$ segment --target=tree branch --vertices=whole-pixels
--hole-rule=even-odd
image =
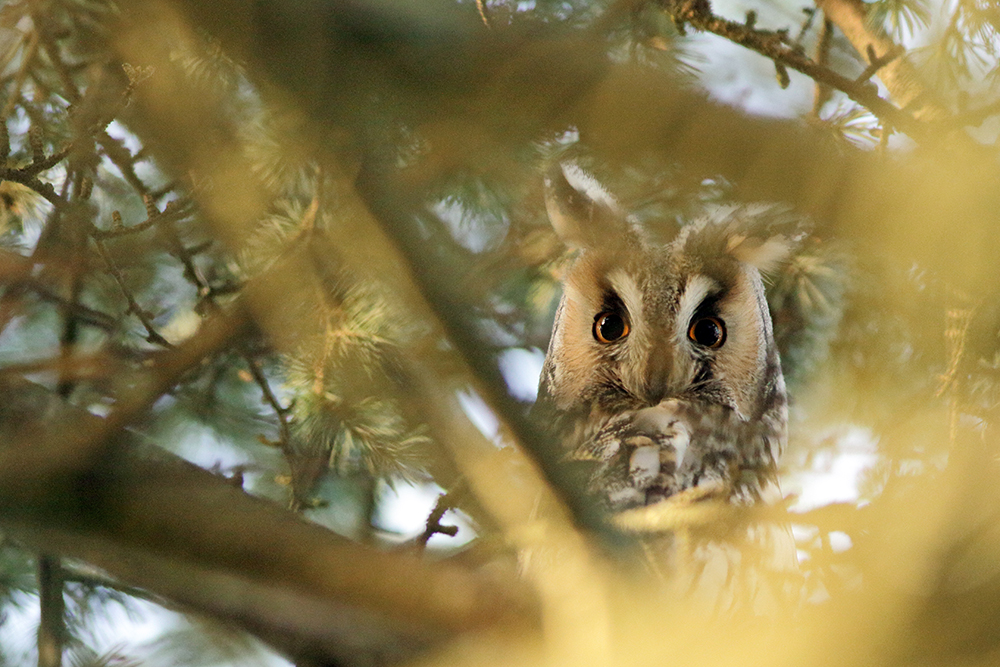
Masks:
[[[63,594],[63,578],[59,558],[46,554],[38,556],[37,573],[40,608],[40,617],[37,636],[38,656],[38,667],[60,667],[62,663],[62,655],[66,637],[65,618],[65,606]]]
[[[126,315],[135,315],[145,329],[147,342],[167,348],[174,347],[157,330],[150,317],[138,303],[126,283],[124,275],[113,259],[105,246],[104,242],[95,236],[95,244],[101,257],[127,302]]]
[[[270,503],[247,495],[224,480],[120,430],[114,434],[114,448],[90,468],[67,467],[58,457],[66,431],[100,431],[102,420],[62,404],[36,384],[1,381],[4,400],[0,405],[0,432],[10,445],[0,449],[0,525],[26,543],[95,564],[121,580],[198,610],[234,621],[290,650],[298,643],[299,651],[359,664],[375,655],[401,657],[431,641],[452,633],[499,626],[532,627],[535,622],[533,601],[516,581],[484,577],[445,563],[432,564],[404,554],[387,554],[345,540]]]
[[[926,141],[932,138],[930,129],[916,120],[909,114],[878,95],[878,89],[866,81],[855,81],[811,60],[792,44],[784,33],[759,30],[750,25],[729,21],[713,14],[708,0],[659,0],[681,29],[686,25],[718,35],[759,53],[781,65],[805,74],[817,82],[845,93],[848,97],[869,109],[874,115],[898,128],[917,140]]]
[[[920,81],[919,76],[907,60],[901,55],[904,49],[887,36],[869,26],[867,19],[867,10],[862,0],[816,0],[816,4],[830,21],[834,23],[847,38],[864,60],[870,63],[863,76],[865,80],[875,74],[885,85],[892,99],[913,118],[919,121],[938,121],[950,119],[951,114]],[[909,130],[899,125],[894,118],[882,118],[891,122],[893,126],[909,133]],[[873,51],[878,59],[873,61],[869,56]]]
[[[583,479],[571,473],[558,446],[526,418],[523,407],[509,394],[496,362],[477,334],[477,323],[465,307],[451,301],[446,285],[459,277],[450,275],[428,259],[432,257],[414,222],[417,200],[397,171],[388,165],[376,164],[374,159],[361,167],[356,184],[358,192],[381,227],[405,259],[429,306],[439,320],[462,360],[473,372],[478,382],[477,389],[496,414],[510,429],[515,439],[539,467],[546,480],[569,509],[580,526],[598,536],[613,537],[614,533],[605,520],[604,514],[586,494]]]

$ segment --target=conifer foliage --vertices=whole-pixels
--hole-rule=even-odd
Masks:
[[[994,0],[828,0],[712,5],[706,0],[256,0],[8,0],[0,15],[0,665],[293,664],[796,664],[987,664],[1000,647],[1000,523],[997,519],[1000,399],[1000,195],[997,141],[1000,109],[1000,5]],[[530,363],[546,345],[568,254],[547,225],[541,175],[567,159],[593,173],[649,233],[667,240],[694,220],[750,203],[764,225],[782,226],[799,240],[793,255],[768,277],[768,297],[792,399],[791,445],[782,472],[788,498],[772,508],[737,508],[706,498],[685,498],[634,524],[606,516],[529,414]],[[794,535],[798,568],[777,573],[767,606],[751,589],[705,608],[677,592],[698,548],[764,516]],[[766,95],[779,119],[715,101],[733,92],[711,84],[715,55],[738,45],[750,95]],[[406,536],[392,531],[393,499],[412,486],[429,498],[427,514]],[[154,639],[134,642],[122,629],[125,618],[160,618]],[[831,472],[854,465],[833,495],[818,492]],[[769,560],[743,546],[743,565]]]

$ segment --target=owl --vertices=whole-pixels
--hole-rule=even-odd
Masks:
[[[687,489],[703,488],[737,501],[753,502],[777,488],[777,464],[786,441],[787,397],[761,274],[784,260],[795,240],[777,224],[767,224],[761,209],[733,208],[682,227],[670,242],[658,241],[623,214],[614,198],[576,164],[565,163],[551,170],[546,180],[546,207],[556,233],[578,253],[564,278],[564,288],[542,372],[536,411],[551,428],[571,459],[591,461],[591,490],[613,511],[650,505]]]

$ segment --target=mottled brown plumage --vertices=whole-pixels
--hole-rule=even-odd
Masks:
[[[614,510],[649,505],[688,488],[714,486],[736,500],[754,501],[776,487],[777,462],[786,441],[787,399],[760,273],[785,257],[792,242],[769,223],[764,208],[731,208],[684,227],[672,241],[659,244],[629,220],[599,184],[573,164],[565,164],[553,170],[546,182],[548,212],[558,234],[579,253],[564,279],[564,290],[542,374],[537,410],[573,458],[593,461],[592,488]]]

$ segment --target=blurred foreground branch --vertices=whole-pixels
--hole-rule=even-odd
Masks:
[[[516,582],[496,580],[453,565],[424,563],[412,556],[383,553],[351,542],[233,487],[229,482],[150,445],[125,430],[113,434],[112,447],[92,466],[69,466],[57,458],[66,432],[102,430],[101,420],[62,403],[36,384],[5,381],[2,404],[5,445],[0,470],[4,478],[31,469],[35,477],[18,485],[0,484],[0,526],[31,545],[97,565],[117,578],[204,613],[239,623],[292,655],[357,664],[409,655],[429,641],[457,632],[510,626],[531,627],[531,599]],[[48,427],[43,434],[36,431],[42,412]],[[49,474],[43,477],[39,458],[49,462]]]
[[[478,324],[470,312],[460,304],[451,302],[445,285],[452,284],[461,277],[451,275],[435,262],[416,230],[414,218],[416,199],[407,189],[404,181],[388,166],[365,163],[358,176],[357,185],[359,193],[389,237],[393,239],[399,252],[405,257],[422,292],[464,361],[473,372],[477,382],[476,387],[497,415],[508,427],[518,443],[533,457],[549,483],[568,507],[581,526],[598,535],[608,535],[608,528],[598,507],[585,496],[584,480],[574,477],[562,459],[564,454],[536,425],[529,422],[521,405],[511,397],[495,360],[477,333]]]
[[[215,34],[232,52],[245,56],[249,74],[268,88],[277,85],[303,104],[314,124],[308,129],[329,151],[365,154],[384,139],[382,123],[394,117],[426,140],[430,150],[405,170],[408,188],[430,187],[461,166],[485,175],[501,175],[525,140],[575,127],[597,156],[613,161],[649,154],[669,155],[683,166],[675,186],[681,188],[720,176],[733,185],[733,194],[747,201],[787,201],[845,237],[863,229],[873,243],[905,254],[961,284],[994,281],[990,258],[1000,250],[996,236],[981,233],[1000,210],[997,167],[978,151],[959,147],[905,165],[881,161],[875,155],[841,151],[798,123],[749,117],[684,88],[668,73],[631,64],[613,64],[594,46],[592,35],[546,27],[526,36],[514,28],[486,30],[476,15],[442,2],[433,12],[387,20],[374,3],[314,14],[266,2],[252,10],[240,0],[223,3],[160,5],[176,21],[178,7],[188,13],[195,24]],[[365,107],[375,81],[393,82],[418,72],[392,91],[393,106],[378,111]],[[327,60],[299,59],[291,35],[314,34]],[[143,62],[158,36],[135,34],[142,51],[121,43],[127,58]],[[351,48],[364,33],[387,48]],[[412,34],[398,34],[400,21],[411,21]],[[901,130],[916,122],[891,118],[891,124]],[[455,54],[445,67],[436,57],[446,51]],[[352,142],[344,145],[336,128],[347,129]],[[285,29],[275,32],[265,19],[279,20]],[[944,141],[953,128],[941,127],[938,137]],[[199,131],[180,132],[182,143]],[[387,79],[370,76],[372,71],[385,72]],[[229,21],[240,16],[238,31]]]

